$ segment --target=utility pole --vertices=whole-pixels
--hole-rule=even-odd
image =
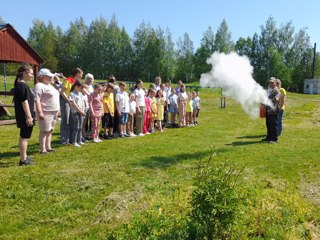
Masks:
[[[313,53],[313,57],[312,70],[312,79],[314,79],[315,68],[316,60],[316,43],[314,43]]]

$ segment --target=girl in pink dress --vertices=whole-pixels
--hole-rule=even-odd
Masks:
[[[90,94],[89,99],[89,105],[91,116],[92,133],[92,137],[94,142],[101,142],[101,140],[99,138],[100,127],[101,117],[103,114],[103,108],[101,90],[102,92],[102,85],[100,84],[96,84],[94,87],[94,92]]]
[[[145,96],[145,106],[146,104],[144,119],[144,124],[143,133],[146,134],[150,134],[148,130],[150,114],[151,110],[151,103],[146,89],[144,89],[146,93]]]

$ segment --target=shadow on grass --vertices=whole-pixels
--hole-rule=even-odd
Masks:
[[[135,165],[142,166],[146,168],[166,168],[179,163],[183,161],[192,160],[197,160],[202,159],[210,155],[211,154],[211,150],[210,149],[208,150],[199,152],[189,153],[183,153],[174,155],[162,156],[153,156],[149,158],[147,158],[138,163],[134,164]],[[213,151],[218,154],[223,152],[230,151],[227,149],[217,149]]]
[[[226,144],[226,146],[242,146],[255,144],[262,143],[262,141],[260,140],[258,141],[248,141],[246,142],[236,141],[229,144]]]
[[[18,162],[6,162],[0,161],[0,168],[6,168],[16,166],[18,165]]]
[[[251,135],[245,136],[237,137],[237,139],[249,139],[262,138],[266,137],[266,134],[262,134],[260,135]]]
[[[9,158],[16,158],[18,163],[20,157],[19,147],[20,146],[16,145],[11,148],[15,148],[16,151],[4,152],[0,153],[0,160],[1,158],[0,164],[0,168],[4,168],[9,167],[16,166],[17,163],[10,160],[6,161],[5,160]],[[28,156],[31,156],[35,154],[39,154],[40,151],[38,142],[34,144],[30,144],[29,143],[27,152]],[[52,148],[54,149],[64,146],[62,145],[61,145],[59,140],[56,140],[52,141]]]

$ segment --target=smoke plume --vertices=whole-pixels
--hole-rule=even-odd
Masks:
[[[236,53],[233,52],[229,54],[215,52],[211,57],[207,59],[207,63],[212,65],[212,69],[209,73],[205,73],[201,75],[200,83],[202,87],[218,87],[223,88],[224,95],[232,98],[239,102],[246,113],[256,119],[259,115],[259,107],[261,103],[272,106],[267,96],[267,92],[252,78],[253,69],[248,58],[245,56],[240,56]]]

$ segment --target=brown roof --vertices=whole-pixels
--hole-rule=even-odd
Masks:
[[[26,62],[35,65],[39,65],[45,61],[35,52],[35,51],[21,36],[10,24],[0,24],[0,62]]]

